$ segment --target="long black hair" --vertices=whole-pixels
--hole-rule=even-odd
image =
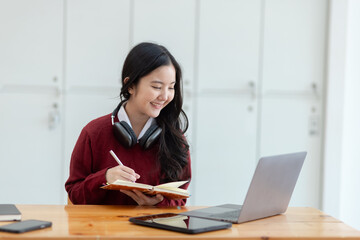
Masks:
[[[162,177],[161,181],[164,182],[179,180],[183,169],[188,163],[188,156],[189,146],[183,134],[188,130],[188,119],[182,108],[183,103],[182,90],[182,74],[180,66],[170,52],[163,46],[157,44],[146,42],[134,46],[127,56],[124,63],[122,73],[122,86],[120,94],[120,98],[123,103],[130,98],[129,88],[138,84],[140,79],[159,67],[164,66],[173,65],[176,72],[175,92],[173,100],[162,109],[159,115],[156,119],[158,125],[162,130],[159,140],[158,147],[158,157],[161,167]],[[124,83],[125,78],[129,79]]]

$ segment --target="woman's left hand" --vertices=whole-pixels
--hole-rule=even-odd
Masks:
[[[137,190],[119,190],[123,193],[129,196],[141,206],[151,206],[155,205],[160,202],[163,201],[164,197],[160,194],[158,194],[154,196],[150,196],[146,195],[141,192]]]

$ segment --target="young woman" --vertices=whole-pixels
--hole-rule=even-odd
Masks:
[[[174,206],[185,205],[186,200],[169,200],[160,195],[152,196],[146,195],[139,191],[117,191],[100,189],[103,185],[119,179],[154,185],[172,181],[191,180],[191,167],[189,151],[189,147],[183,134],[188,129],[188,121],[186,115],[182,109],[181,76],[181,70],[178,63],[165,47],[151,43],[140,43],[130,51],[124,63],[122,74],[122,86],[120,96],[120,103],[113,113],[96,119],[92,121],[84,127],[73,150],[70,166],[70,175],[65,185],[70,201],[75,204],[106,204]],[[112,149],[123,163],[122,167],[115,161],[109,152]],[[181,187],[187,189],[189,182]]]

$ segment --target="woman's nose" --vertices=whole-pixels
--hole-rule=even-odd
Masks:
[[[167,100],[167,99],[169,95],[169,93],[167,89],[163,89],[160,94],[159,97],[160,100]]]

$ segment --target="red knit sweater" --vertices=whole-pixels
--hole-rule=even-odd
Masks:
[[[137,203],[131,198],[119,191],[101,189],[100,187],[106,183],[105,174],[108,168],[117,166],[117,163],[108,151],[113,150],[125,166],[132,168],[136,173],[140,174],[140,178],[136,182],[154,185],[160,184],[160,166],[157,160],[157,149],[156,145],[148,150],[143,150],[138,143],[133,147],[129,149],[124,148],[115,138],[112,131],[111,114],[109,114],[92,121],[84,127],[79,137],[72,153],[70,167],[70,174],[68,179],[65,184],[65,188],[72,203],[77,204],[92,204],[115,205],[137,205]],[[177,206],[185,205],[186,200],[169,200],[164,198],[164,200],[156,205],[161,206]],[[188,165],[183,169],[183,173],[180,180],[190,180],[191,176],[191,164],[189,155],[188,160]],[[189,183],[181,187],[187,190]]]

